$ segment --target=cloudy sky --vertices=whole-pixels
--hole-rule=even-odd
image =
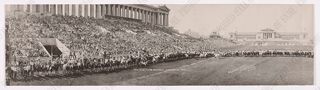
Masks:
[[[224,5],[222,4],[168,4],[167,7],[171,9],[169,19],[170,26],[172,26],[180,32],[184,32],[190,29],[191,30],[198,33],[202,35],[209,35],[212,31],[228,32],[232,32],[236,31],[241,32],[256,32],[266,28],[274,29],[275,31],[282,32],[306,32],[312,34],[313,28],[313,5],[279,5],[281,4],[275,5],[267,5],[259,4],[261,5],[235,4]]]

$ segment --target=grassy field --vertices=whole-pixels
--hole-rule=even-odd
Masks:
[[[313,84],[313,58],[295,57],[229,57],[227,58],[213,58],[191,59],[184,60],[153,65],[145,68],[140,68],[111,73],[94,74],[71,78],[58,78],[38,80],[31,81],[25,82],[20,81],[18,82],[10,82],[11,85],[309,85]]]

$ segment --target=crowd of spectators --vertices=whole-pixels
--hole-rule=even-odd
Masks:
[[[142,22],[124,19],[115,18],[101,19],[97,19],[86,17],[62,16],[52,15],[54,16],[42,15],[35,15],[31,14],[17,17],[6,18],[6,22],[9,26],[8,32],[10,40],[12,38],[56,38],[66,45],[70,50],[77,53],[81,53],[87,57],[101,56],[103,52],[116,53],[122,54],[127,53],[132,53],[143,50],[146,50],[151,53],[157,54],[162,53],[166,53],[196,50],[202,47],[198,44],[201,44],[205,41],[196,41],[175,35],[179,33],[173,31],[169,33],[170,28],[147,24]],[[212,46],[218,46],[213,44],[212,44]],[[208,46],[208,45],[202,44]]]

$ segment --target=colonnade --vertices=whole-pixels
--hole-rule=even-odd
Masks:
[[[169,13],[169,9],[161,7],[157,7],[148,5],[140,5],[130,4],[126,5],[120,4],[32,4],[30,5],[9,5],[12,6],[8,9],[12,9],[16,11],[20,11],[36,13],[49,13],[57,15],[66,15],[71,16],[86,17],[103,18],[107,16],[114,16],[128,18],[141,20],[143,22],[160,25],[167,26],[168,26],[169,19],[168,17]]]

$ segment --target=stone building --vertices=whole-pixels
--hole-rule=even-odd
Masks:
[[[267,28],[268,29],[264,29],[259,32],[234,32],[230,33],[230,39],[232,39],[238,41],[286,41],[301,40],[305,40],[307,36],[307,33],[301,32],[277,32],[271,29]]]

